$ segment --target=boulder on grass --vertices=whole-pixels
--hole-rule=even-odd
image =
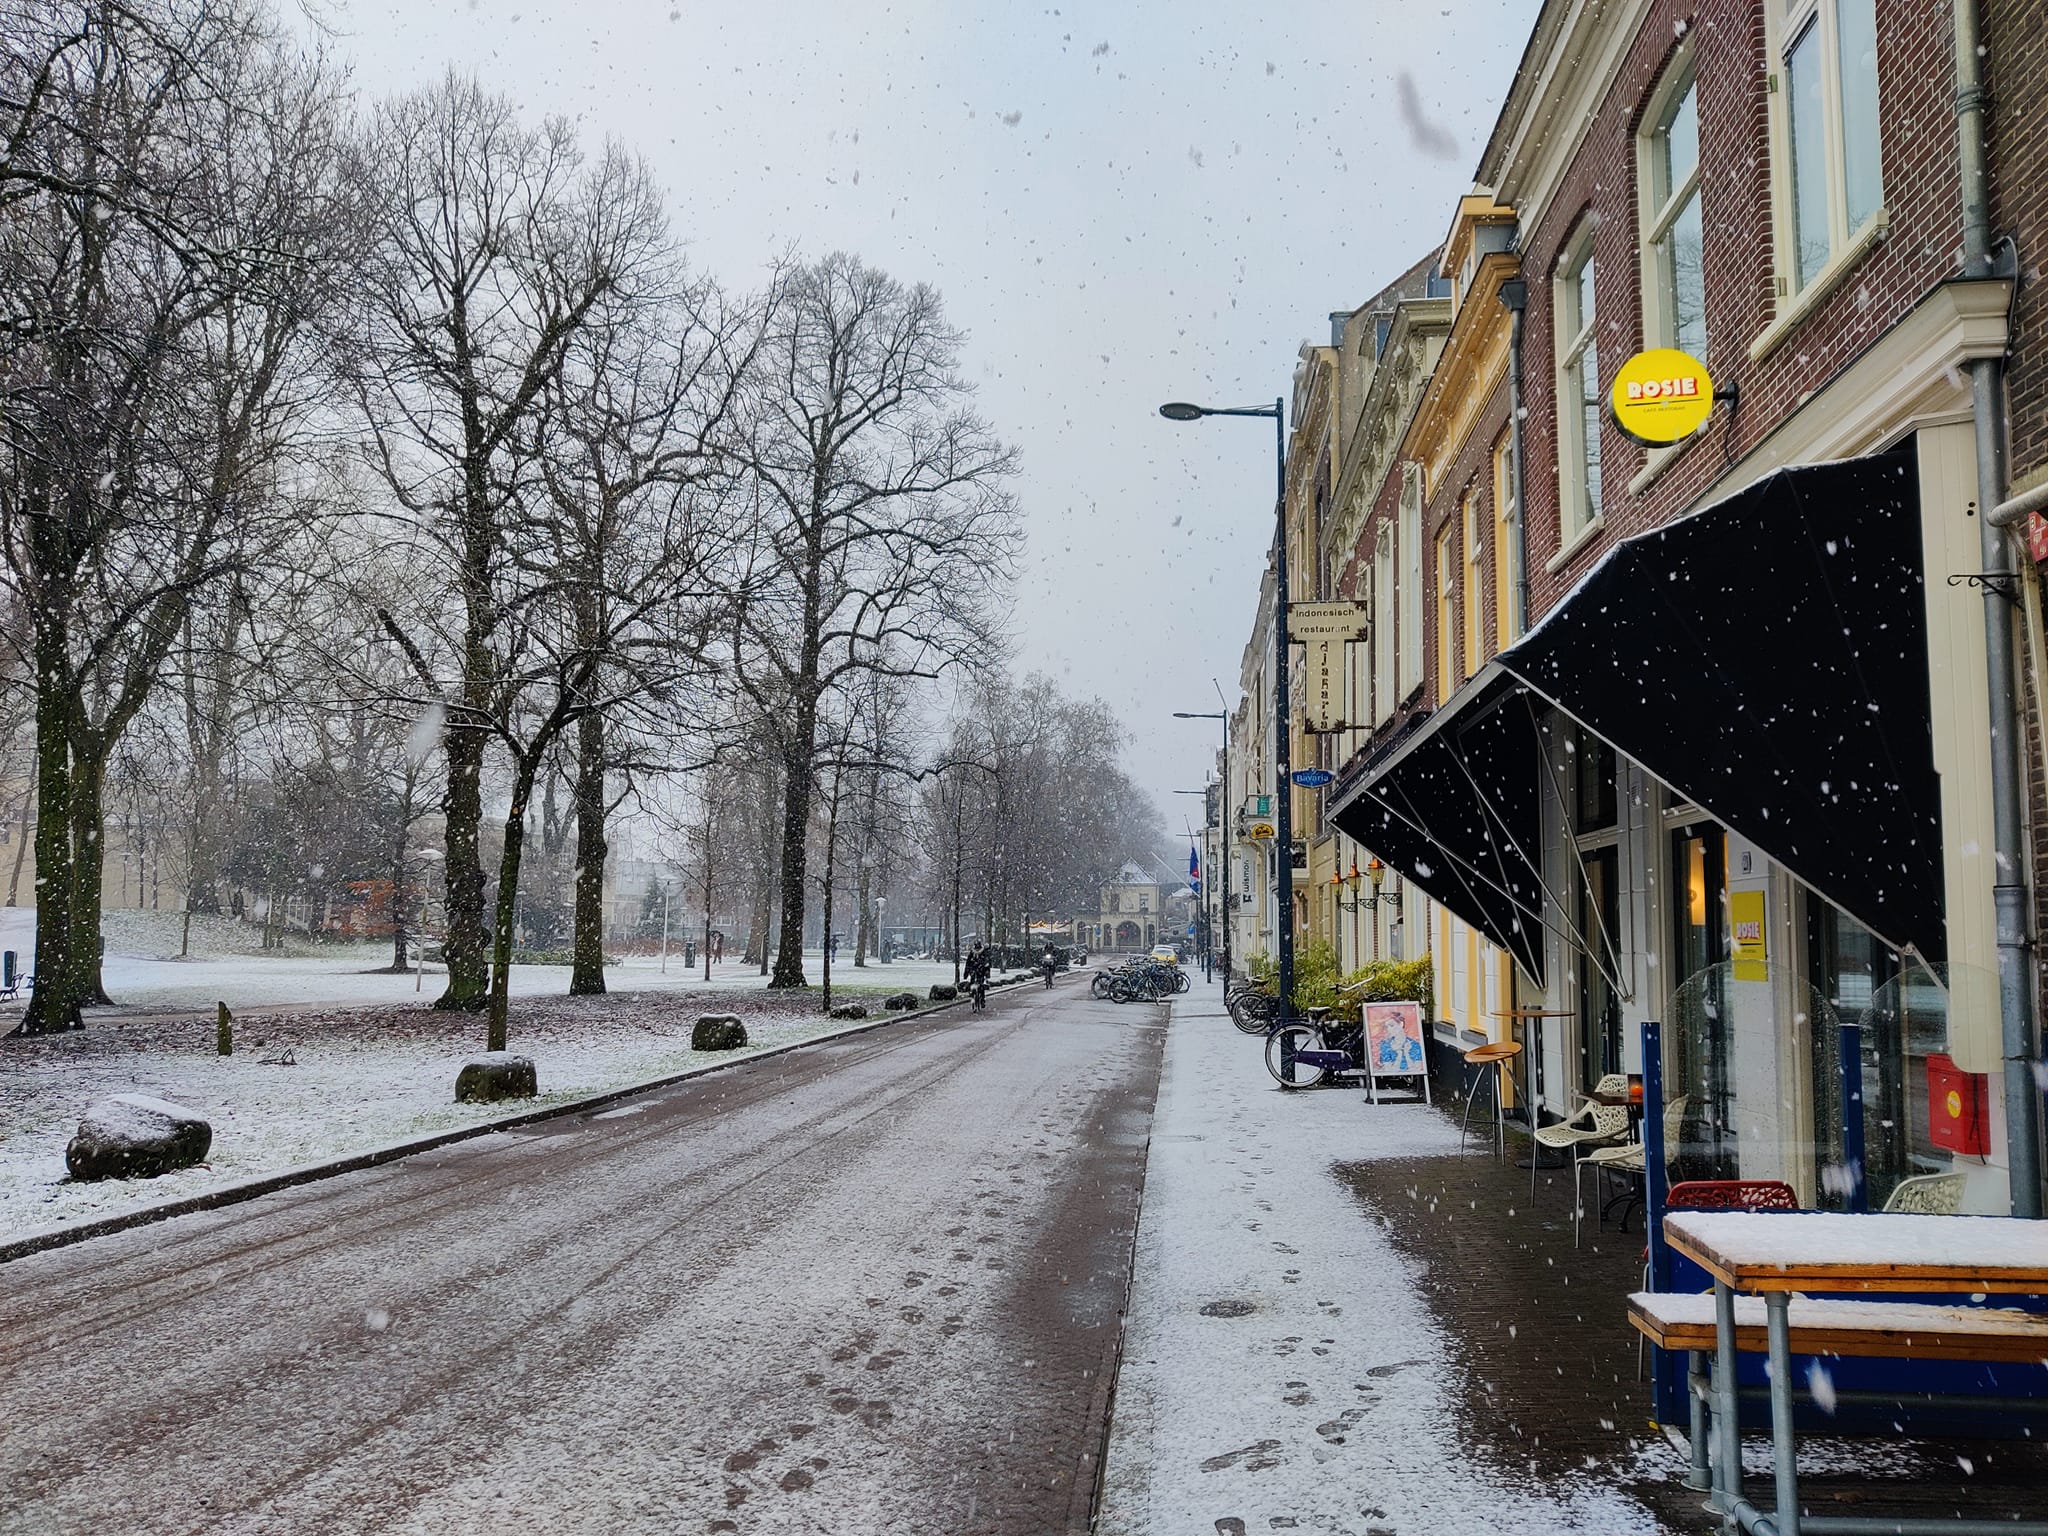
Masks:
[[[154,1177],[203,1162],[211,1146],[211,1126],[202,1116],[175,1103],[141,1094],[118,1094],[96,1104],[82,1117],[77,1133],[66,1148],[66,1163],[73,1179],[82,1181]]]
[[[456,1102],[487,1103],[534,1097],[537,1093],[537,1075],[533,1058],[502,1052],[490,1052],[468,1059],[460,1069],[455,1087]]]
[[[731,1014],[701,1015],[693,1028],[691,1043],[692,1051],[721,1051],[741,1048],[748,1044],[747,1033],[739,1016]]]
[[[849,1020],[860,1020],[868,1017],[868,1010],[864,1005],[857,1003],[848,1003],[834,1006],[830,1011],[830,1016],[836,1019]]]
[[[930,1001],[948,1001],[956,999],[959,995],[959,988],[950,984],[939,983],[930,986],[928,995]]]
[[[884,1000],[884,1007],[890,1011],[901,1011],[915,1009],[919,1004],[920,1000],[916,993],[911,991],[905,991],[891,995]]]

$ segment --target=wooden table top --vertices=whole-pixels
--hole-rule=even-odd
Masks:
[[[2048,1294],[2048,1222],[2003,1217],[1807,1212],[1679,1212],[1665,1216],[1665,1236],[1671,1246],[1738,1291],[1836,1291]]]
[[[1511,1057],[1520,1053],[1523,1048],[1519,1041],[1501,1041],[1488,1043],[1469,1049],[1464,1056],[1465,1061],[1475,1063],[1486,1063]]]

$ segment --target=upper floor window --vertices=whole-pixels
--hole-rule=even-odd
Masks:
[[[1787,293],[1801,291],[1882,212],[1875,0],[1790,0],[1780,34],[1783,102],[1779,142],[1782,228],[1781,269]]]
[[[1461,516],[1464,559],[1461,610],[1463,622],[1462,675],[1469,678],[1478,671],[1483,654],[1482,551],[1480,504],[1477,486],[1467,488],[1462,503]]]
[[[1439,702],[1449,697],[1457,682],[1457,674],[1454,669],[1455,643],[1458,632],[1455,578],[1455,526],[1447,521],[1436,541],[1438,596],[1436,620],[1437,638],[1437,694]]]
[[[1688,65],[1681,64],[1651,120],[1642,144],[1644,207],[1641,245],[1648,270],[1645,311],[1646,343],[1651,347],[1674,347],[1704,361],[1707,346],[1702,265],[1703,230],[1701,207],[1698,122],[1695,87]]]
[[[1503,432],[1493,450],[1493,482],[1495,517],[1494,563],[1494,600],[1497,649],[1504,649],[1515,637],[1515,594],[1510,552],[1514,545],[1514,434],[1510,429]]]
[[[1590,228],[1581,233],[1558,268],[1554,284],[1553,311],[1555,318],[1561,508],[1561,541],[1569,542],[1600,514],[1601,502],[1601,430],[1602,408],[1596,340],[1597,317],[1592,235]]]
[[[1404,698],[1421,686],[1424,671],[1423,626],[1423,603],[1426,574],[1422,521],[1423,484],[1419,465],[1404,465],[1399,508],[1396,551],[1399,565],[1396,587],[1399,610],[1398,665],[1400,695]]]
[[[1391,717],[1395,702],[1395,675],[1394,552],[1392,523],[1381,522],[1377,538],[1373,563],[1371,644],[1373,653],[1373,689],[1372,720],[1376,726]]]

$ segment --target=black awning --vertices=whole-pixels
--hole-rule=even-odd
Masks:
[[[1332,816],[1336,825],[1419,888],[1483,932],[1539,981],[1543,974],[1541,854],[1541,739],[1535,710],[1547,710],[1521,682],[1494,665],[1483,673],[1354,782],[1340,787]]]
[[[1481,827],[1521,826],[1531,856],[1539,845],[1540,704],[1553,705],[1726,825],[1892,945],[1938,959],[1945,953],[1938,787],[1931,742],[1917,465],[1911,442],[1881,456],[1781,471],[1715,506],[1618,544],[1534,630],[1507,650],[1412,742],[1348,786],[1336,823],[1518,957],[1539,927],[1541,883],[1524,859],[1525,882],[1479,881],[1483,890],[1440,891],[1414,868],[1498,869],[1501,861]],[[1477,817],[1452,800],[1475,786],[1498,799],[1498,814]],[[1397,834],[1387,822],[1397,805],[1417,812]],[[1504,739],[1519,721],[1521,747]]]

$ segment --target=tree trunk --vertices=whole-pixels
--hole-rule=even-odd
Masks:
[[[503,830],[503,845],[499,869],[488,995],[488,1051],[504,1051],[507,1047],[509,1003],[509,977],[516,920],[520,866],[524,837],[524,820],[541,756],[537,752],[532,760],[520,762]]]
[[[70,967],[72,997],[79,1006],[111,1003],[103,987],[100,926],[103,900],[104,848],[103,790],[105,763],[103,756],[78,754],[74,760],[69,802],[73,856],[69,919],[72,932]]]
[[[857,911],[854,956],[853,962],[856,968],[864,968],[872,939],[871,871],[864,859],[858,871],[856,886]]]
[[[35,786],[32,779],[24,790],[17,834],[17,851],[14,861],[5,905],[10,908],[18,906],[19,889],[31,836],[32,813],[35,797]]]
[[[446,989],[433,1005],[436,1010],[475,1011],[486,1006],[489,979],[483,918],[485,887],[480,860],[481,773],[486,737],[480,727],[451,723],[446,736],[448,780],[443,800],[445,831]]]
[[[604,971],[603,892],[607,857],[604,740],[603,718],[594,711],[578,720],[577,773],[575,800],[577,839],[570,995],[598,995],[607,991]]]
[[[35,988],[18,1033],[31,1036],[55,1033],[83,1027],[77,1000],[71,989],[71,902],[73,886],[70,805],[70,696],[64,631],[54,616],[37,618],[35,638],[37,771]]]
[[[814,725],[815,709],[805,708],[796,727],[797,748],[785,755],[786,778],[782,827],[780,885],[782,914],[778,948],[769,986],[771,990],[806,987],[803,956],[806,903],[805,876],[808,825],[813,785],[812,745],[814,738],[807,725]]]

